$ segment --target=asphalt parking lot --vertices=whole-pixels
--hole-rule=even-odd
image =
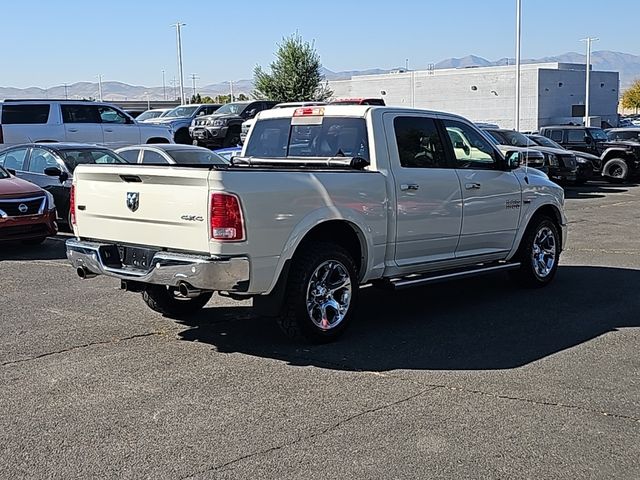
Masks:
[[[504,276],[468,280],[398,293],[364,289],[357,322],[337,344],[301,347],[285,340],[270,321],[254,316],[249,303],[240,304],[217,297],[203,313],[186,323],[175,322],[147,309],[138,294],[120,292],[117,280],[101,278],[81,282],[65,260],[63,238],[50,239],[40,248],[0,246],[0,478],[276,478],[280,479],[323,478],[640,478],[640,206],[640,187],[593,184],[566,190],[570,237],[555,283],[545,290],[523,291],[510,284]]]

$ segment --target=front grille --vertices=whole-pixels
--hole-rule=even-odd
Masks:
[[[40,214],[44,211],[46,199],[43,195],[39,197],[34,197],[19,199],[0,199],[0,211],[5,214],[0,213],[0,216],[17,217]]]
[[[560,158],[560,162],[564,168],[568,168],[571,169],[576,168],[577,163],[574,156],[572,155],[562,155],[558,158]]]

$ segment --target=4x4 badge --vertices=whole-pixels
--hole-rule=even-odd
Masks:
[[[139,192],[127,192],[126,199],[126,204],[129,209],[133,212],[135,212],[139,207]]]

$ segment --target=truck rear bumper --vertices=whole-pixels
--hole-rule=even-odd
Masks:
[[[93,242],[71,239],[66,242],[67,256],[70,262],[85,278],[96,275],[105,275],[128,281],[177,287],[182,283],[186,283],[195,288],[205,290],[243,292],[248,290],[250,265],[247,257],[221,257],[160,251],[156,252],[148,263],[151,266],[147,269],[132,268],[121,264],[119,259],[113,260],[114,244]]]

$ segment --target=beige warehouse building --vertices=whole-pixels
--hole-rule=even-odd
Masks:
[[[388,105],[437,110],[458,114],[477,122],[493,123],[505,128],[514,128],[515,80],[515,66],[503,66],[411,71],[398,71],[387,74],[355,76],[348,80],[333,81],[329,82],[335,98],[368,97],[382,97]],[[582,123],[584,115],[585,89],[585,65],[564,63],[542,63],[521,65],[521,110],[520,129],[534,131],[543,126],[554,124]],[[619,95],[619,72],[591,71],[590,123],[599,125],[599,119],[616,126],[618,121],[617,110]]]

